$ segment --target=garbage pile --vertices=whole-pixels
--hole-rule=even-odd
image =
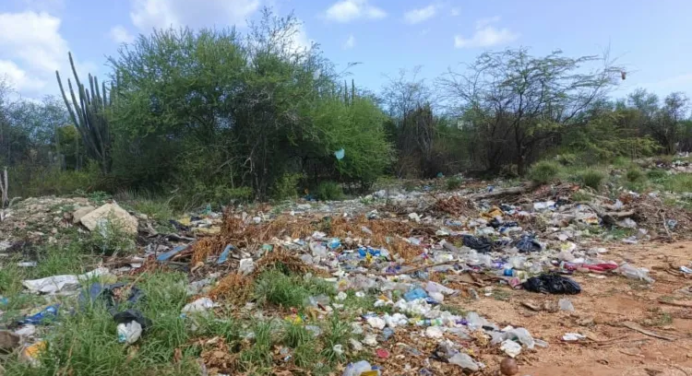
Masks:
[[[690,220],[687,212],[661,209],[660,198],[626,191],[614,200],[593,195],[589,203],[572,199],[579,187],[565,185],[532,190],[525,186],[502,189],[488,187],[479,192],[459,192],[443,195],[374,193],[374,203],[298,203],[273,215],[264,210],[249,214],[240,208],[228,209],[222,214],[207,210],[169,221],[177,233],[161,234],[114,203],[76,209],[69,220],[73,224],[79,223],[90,231],[99,231],[104,222],[117,220],[127,232],[140,234],[141,252],[137,255],[110,260],[111,269],[99,268],[84,275],[67,275],[22,281],[28,293],[50,295],[77,295],[82,281],[98,279],[79,302],[106,299],[110,308],[119,304],[115,297],[126,303],[142,299],[135,284],[117,283],[120,275],[135,276],[149,270],[180,270],[188,273],[190,302],[180,314],[193,320],[196,315],[210,313],[223,304],[260,310],[253,293],[257,281],[267,270],[280,268],[283,272],[317,279],[332,287],[328,292],[309,296],[303,312],[295,307],[277,307],[257,314],[262,317],[294,322],[320,336],[320,329],[314,322],[345,312],[355,313],[348,323],[353,334],[346,347],[336,344],[333,351],[353,361],[343,369],[343,375],[376,375],[386,368],[390,373],[478,372],[488,368],[477,355],[489,351],[515,359],[525,352],[549,346],[547,339],[535,338],[521,325],[501,327],[476,312],[463,312],[463,299],[479,299],[485,288],[499,285],[543,294],[578,295],[583,288],[569,276],[578,273],[620,275],[650,283],[654,282],[645,269],[608,259],[607,240],[631,244],[654,239],[688,236]],[[121,343],[132,344],[145,337],[150,320],[134,309],[112,315],[118,324],[115,336]],[[25,316],[8,336],[31,332],[31,327],[48,318],[57,319],[59,306],[54,304],[37,316]],[[220,374],[236,372],[229,364],[202,352],[207,367]],[[517,372],[517,362],[505,361],[501,367],[508,372]],[[608,230],[624,229],[627,236],[616,240]],[[374,355],[370,362],[358,358],[363,351]],[[567,311],[571,305],[568,300],[559,303]],[[41,341],[26,345],[25,352]],[[67,216],[56,222],[68,221]]]

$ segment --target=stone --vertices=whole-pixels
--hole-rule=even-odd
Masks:
[[[11,352],[20,346],[21,337],[11,332],[7,331],[0,331],[0,351],[5,352]]]
[[[81,207],[75,210],[72,214],[72,216],[73,224],[78,224],[83,217],[96,209],[95,207],[91,206],[84,206],[86,207]]]
[[[113,221],[113,225],[118,226],[119,230],[132,235],[137,234],[138,222],[136,218],[131,215],[125,210],[120,207],[117,203],[109,203],[98,208],[83,216],[80,221],[85,227],[91,231],[95,231],[98,227],[100,222],[105,221]]]

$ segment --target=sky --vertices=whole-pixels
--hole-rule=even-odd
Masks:
[[[621,97],[641,86],[663,97],[674,90],[692,95],[692,29],[689,24],[692,5],[691,0],[440,0],[88,0],[0,0],[0,75],[10,83],[18,95],[31,100],[59,94],[54,72],[57,68],[66,78],[69,70],[68,51],[72,51],[80,74],[91,73],[103,78],[110,72],[106,57],[116,55],[121,44],[130,43],[140,34],[148,35],[156,28],[187,26],[194,28],[235,26],[240,32],[247,31],[248,22],[258,18],[263,7],[272,7],[280,16],[292,13],[303,23],[295,42],[306,45],[315,42],[340,71],[352,63],[360,63],[347,71],[358,85],[376,92],[402,69],[410,71],[420,66],[419,77],[431,83],[449,69],[461,70],[483,52],[525,47],[534,55],[545,55],[558,48],[568,56],[600,54],[607,50],[629,74],[612,95]]]

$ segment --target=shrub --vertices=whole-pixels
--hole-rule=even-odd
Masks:
[[[338,183],[331,181],[326,181],[320,183],[317,188],[316,193],[317,198],[324,201],[327,200],[340,200],[344,198],[344,194],[342,188]]]
[[[446,182],[446,186],[447,190],[454,190],[458,189],[461,185],[463,180],[459,177],[451,177],[453,178],[449,178]]]
[[[636,183],[644,181],[646,178],[646,176],[642,170],[638,168],[630,168],[626,173],[626,178],[629,182]]]
[[[298,185],[303,176],[302,174],[284,174],[281,178],[276,181],[274,185],[272,194],[274,199],[279,200],[289,199],[296,198],[298,194]]]
[[[583,185],[592,189],[599,190],[604,181],[606,177],[605,173],[601,171],[595,170],[587,170],[580,175],[581,180]]]
[[[560,164],[564,166],[568,166],[575,165],[578,159],[576,154],[572,153],[564,153],[566,154],[561,154],[556,157],[556,161]]]
[[[653,169],[648,171],[647,170],[646,176],[651,180],[660,180],[666,178],[668,175],[666,171],[662,169]]]
[[[546,184],[554,181],[557,177],[560,171],[560,166],[558,163],[551,161],[540,161],[531,167],[528,174],[529,179],[533,182],[537,184]]]

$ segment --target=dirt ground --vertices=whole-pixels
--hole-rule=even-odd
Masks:
[[[520,366],[519,375],[546,376],[578,375],[583,376],[692,376],[692,308],[672,306],[663,302],[672,302],[692,305],[692,292],[685,294],[685,290],[692,291],[692,278],[687,278],[676,270],[682,265],[689,265],[692,260],[692,241],[670,243],[613,247],[605,258],[618,261],[630,261],[636,266],[649,268],[656,282],[651,285],[617,276],[575,273],[574,279],[582,285],[582,294],[568,297],[576,308],[574,313],[541,310],[537,312],[525,307],[521,302],[530,302],[537,306],[554,305],[562,297],[536,294],[525,291],[513,291],[499,299],[484,297],[476,301],[459,303],[466,311],[475,311],[500,325],[513,325],[527,328],[533,336],[549,342],[549,348],[521,354],[517,359]],[[672,341],[654,338],[623,326],[628,321],[646,330],[671,338]],[[568,343],[561,340],[562,335],[569,332],[585,334],[589,339],[580,343]],[[489,367],[490,374],[494,373],[501,358],[500,354],[481,357]]]

